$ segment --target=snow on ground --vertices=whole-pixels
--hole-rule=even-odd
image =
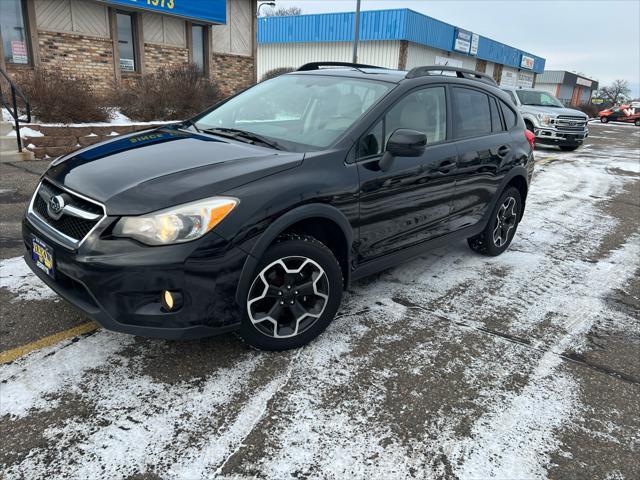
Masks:
[[[57,298],[55,293],[32,273],[22,257],[0,260],[0,288],[6,288],[12,293],[16,295],[15,301],[43,300]]]
[[[30,137],[41,137],[45,135],[41,133],[41,132],[25,126],[21,126],[20,129],[20,134],[21,138]],[[15,137],[16,135],[15,129],[7,134],[8,137]]]
[[[587,148],[568,155],[542,149],[537,156],[547,161],[538,167],[522,224],[510,249],[497,259],[474,255],[463,245],[451,245],[352,286],[337,319],[317,341],[298,351],[272,355],[232,346],[224,338],[187,344],[147,340],[101,331],[74,343],[68,342],[0,366],[0,418],[19,420],[48,413],[54,418],[21,464],[5,468],[6,479],[19,478],[25,471],[35,478],[59,477],[121,479],[140,472],[155,472],[163,478],[207,478],[233,474],[282,479],[298,477],[361,478],[546,478],[552,453],[563,451],[557,433],[569,427],[582,410],[579,381],[564,368],[561,353],[583,349],[586,333],[603,319],[623,332],[629,319],[603,300],[631,279],[640,266],[640,237],[637,233],[605,256],[592,258],[605,236],[618,224],[601,210],[633,177],[609,173],[612,165],[628,173],[637,171],[637,152],[616,152],[614,158],[592,155]],[[0,285],[25,299],[34,294],[36,283],[20,259],[3,260]],[[168,381],[164,372],[179,372]],[[64,410],[71,397],[73,409]],[[506,341],[505,336],[524,340]]]

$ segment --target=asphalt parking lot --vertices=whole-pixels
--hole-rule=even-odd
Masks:
[[[316,342],[295,352],[263,353],[249,349],[232,335],[191,342],[149,340],[94,329],[85,318],[38,282],[23,263],[18,221],[47,161],[0,165],[0,306],[0,348],[6,363],[0,365],[0,468],[6,479],[31,478],[126,479],[272,478],[603,479],[640,479],[640,166],[640,127],[592,124],[586,145],[572,154],[548,147],[536,150],[537,167],[524,218],[511,248],[500,258],[478,257],[463,243],[451,245],[351,286],[336,320]]]

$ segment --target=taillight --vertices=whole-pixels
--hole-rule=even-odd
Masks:
[[[532,150],[536,149],[535,148],[535,134],[529,130],[527,128],[525,131],[525,136],[527,140],[530,145]]]

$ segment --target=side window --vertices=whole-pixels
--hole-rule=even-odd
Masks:
[[[362,158],[383,153],[389,138],[395,130],[402,128],[415,130],[426,133],[428,145],[446,140],[446,100],[444,87],[431,87],[411,93],[402,99],[388,111],[383,120],[379,121],[370,131],[361,138],[358,148],[358,158]]]
[[[491,117],[489,103],[489,97],[485,94],[475,90],[464,88],[453,88],[454,104],[454,110],[453,119],[457,138],[462,138],[488,134],[492,131]]]
[[[516,97],[513,91],[507,90],[506,89],[506,93],[508,93],[511,98],[512,102],[513,100],[514,105],[518,105],[517,100],[516,102]]]
[[[500,101],[500,107],[501,107],[507,129],[508,130],[512,128],[516,125],[517,121],[517,117],[515,112],[507,105],[504,102]]]
[[[362,158],[380,154],[383,152],[384,136],[383,121],[381,120],[366,134],[361,139],[358,148],[358,158]]]
[[[494,132],[500,132],[504,130],[501,119],[497,103],[495,99],[490,97],[489,99],[490,103],[492,130]]]
[[[446,100],[444,87],[432,87],[413,92],[402,99],[388,112],[385,118],[385,144],[394,131],[401,128],[419,131],[426,134],[428,144],[439,142],[446,139]]]

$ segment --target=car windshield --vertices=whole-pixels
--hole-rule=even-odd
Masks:
[[[517,93],[518,97],[523,105],[541,106],[550,107],[563,107],[563,104],[554,96],[547,92],[536,90],[518,90]]]
[[[385,82],[320,75],[284,75],[264,82],[257,85],[197,119],[195,126],[201,130],[229,129],[225,133],[233,132],[239,135],[248,132],[288,150],[297,151],[318,150],[328,147],[375,103],[392,89],[395,85]]]

